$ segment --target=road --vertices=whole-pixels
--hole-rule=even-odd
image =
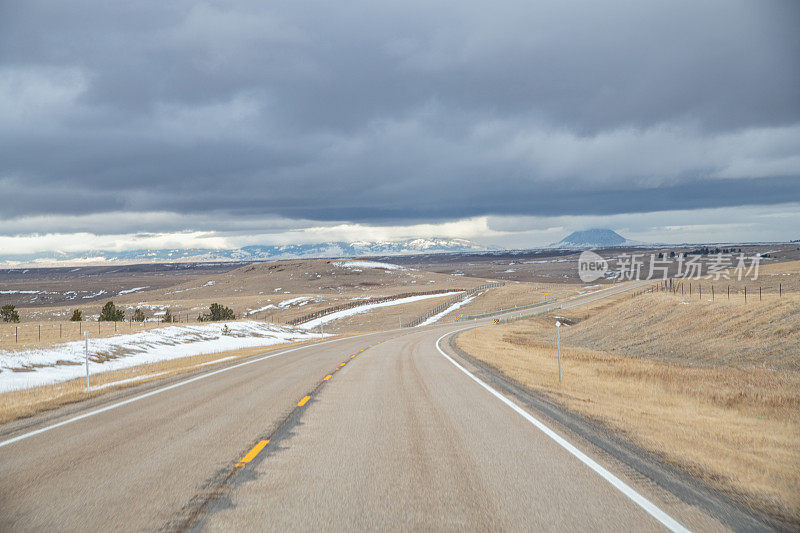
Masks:
[[[0,531],[172,530],[401,529],[604,530],[722,530],[722,525],[687,503],[628,473],[583,442],[568,442],[537,418],[471,375],[439,340],[465,325],[448,324],[334,340],[261,356],[155,385],[145,385],[0,428]],[[599,297],[589,295],[569,305]]]

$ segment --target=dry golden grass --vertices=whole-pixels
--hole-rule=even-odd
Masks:
[[[585,320],[562,329],[562,384],[558,383],[553,317],[546,317],[479,329],[476,339],[471,332],[460,336],[456,342],[462,349],[499,369],[504,374],[559,401],[569,409],[591,417],[673,463],[764,510],[800,521],[800,374],[790,362],[797,359],[799,313],[797,295],[781,304],[751,310],[743,306],[677,305],[666,297],[646,295],[634,299],[626,298],[586,320],[584,308],[561,312]],[[745,325],[761,313],[768,315],[755,327]],[[668,357],[651,358],[665,349],[673,349]],[[717,351],[733,357],[713,357]],[[605,346],[606,350],[591,348],[594,344]],[[767,332],[771,319],[776,321]],[[619,350],[611,353],[612,344]]]
[[[520,306],[528,305],[541,302],[547,299],[557,298],[562,299],[577,294],[581,286],[576,284],[554,284],[506,282],[506,285],[492,289],[482,294],[458,310],[458,314],[467,315],[474,315],[488,313]]]
[[[789,369],[800,372],[800,294],[791,294],[752,302],[698,299],[692,300],[669,294],[654,293],[619,300],[608,307],[586,312],[583,307],[558,313],[567,318],[585,319],[561,331],[564,341],[579,347],[612,351],[629,355],[685,364],[721,365],[748,368]]]
[[[73,334],[65,321],[76,307],[81,309],[86,319],[84,326],[95,332],[98,324],[93,320],[107,300],[112,300],[129,315],[133,309],[140,307],[148,318],[167,308],[183,322],[196,320],[199,314],[207,311],[210,304],[216,302],[230,307],[238,317],[262,320],[281,324],[308,313],[359,299],[435,290],[466,289],[486,283],[483,279],[451,275],[406,268],[393,270],[377,268],[349,268],[338,265],[339,261],[327,260],[298,260],[251,264],[228,272],[193,276],[187,279],[176,277],[176,285],[100,299],[94,301],[35,307],[18,307],[22,320],[21,330],[26,342],[38,343],[38,330],[32,324],[62,322],[62,336]],[[14,327],[0,328],[0,349],[14,349]],[[40,284],[34,283],[28,286],[19,284],[22,289],[41,289]],[[285,301],[305,296],[310,301],[302,303]],[[58,326],[55,325],[51,335],[58,336]],[[129,327],[127,323],[118,327],[125,329]],[[108,283],[119,284],[115,278]],[[43,342],[46,330],[42,326]]]
[[[0,424],[72,403],[99,396],[114,390],[126,388],[196,370],[218,361],[246,358],[258,354],[310,343],[301,342],[249,348],[180,358],[113,371],[90,375],[91,391],[85,392],[85,378],[81,378],[54,384],[0,394]],[[120,383],[114,383],[125,380],[131,380]]]

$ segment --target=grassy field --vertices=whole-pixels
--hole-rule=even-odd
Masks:
[[[92,300],[77,299],[65,304],[44,306],[39,303],[29,306],[19,305],[18,309],[22,323],[63,322],[71,316],[73,309],[81,309],[86,321],[93,322],[105,303],[111,300],[129,316],[135,308],[140,308],[148,319],[158,319],[168,309],[182,322],[193,321],[214,302],[229,306],[238,317],[246,317],[283,324],[296,317],[321,309],[361,299],[407,293],[454,289],[466,289],[486,283],[481,279],[421,271],[408,268],[370,268],[362,266],[351,266],[351,260],[304,260],[252,264],[229,271],[207,275],[193,275],[187,281],[182,277],[175,277],[176,284],[167,287],[147,288],[147,281],[137,278],[143,289],[134,292],[116,293],[119,279],[112,279],[104,294]],[[26,284],[17,282],[12,290],[40,291],[45,284],[37,280]],[[82,291],[88,281],[78,279],[67,285],[62,282],[59,290]],[[97,280],[91,279],[92,287],[97,288]],[[9,337],[0,337],[0,342]]]
[[[669,461],[766,511],[800,521],[800,332],[800,298],[797,294],[751,303],[688,301],[677,296],[653,293],[556,313],[570,326],[562,327],[562,362],[563,382],[559,385],[556,357],[554,315],[479,329],[477,336],[462,334],[457,341],[461,349],[494,366],[513,379],[543,393],[572,410],[595,419]]]

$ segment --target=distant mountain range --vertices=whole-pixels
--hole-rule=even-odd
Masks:
[[[68,253],[58,252],[22,255],[0,255],[0,262],[10,266],[14,264],[61,265],[116,262],[121,263],[248,261],[326,257],[344,257],[406,255],[429,253],[477,252],[488,251],[486,247],[465,239],[430,238],[393,241],[328,242],[313,244],[276,245],[268,246],[249,246],[233,249],[146,249],[118,252],[101,250],[77,253]]]
[[[612,247],[625,246],[637,246],[645,244],[641,242],[627,239],[614,231],[609,229],[591,229],[587,230],[577,231],[572,233],[560,241],[549,246],[551,248],[574,249],[582,249]]]
[[[301,259],[331,257],[351,257],[454,253],[476,253],[500,251],[496,248],[488,248],[469,240],[452,238],[419,238],[394,241],[365,241],[347,242],[339,241],[310,244],[268,245],[256,245],[233,249],[142,249],[120,252],[104,250],[96,250],[84,252],[55,252],[19,255],[0,254],[0,266],[10,267],[19,266],[64,266],[90,264],[130,263],[207,262],[242,262],[287,259]],[[629,240],[609,229],[592,229],[574,232],[560,241],[546,247],[560,249],[583,249],[622,246],[638,246],[646,243]]]

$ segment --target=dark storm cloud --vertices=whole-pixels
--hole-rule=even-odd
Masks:
[[[271,215],[318,220],[361,220],[389,223],[495,214],[603,214],[800,201],[800,37],[800,9],[796,2],[561,2],[442,3],[326,2],[298,3],[156,2],[4,3],[0,11],[0,159],[0,218],[120,211],[167,211],[195,215],[212,210],[219,216]]]

